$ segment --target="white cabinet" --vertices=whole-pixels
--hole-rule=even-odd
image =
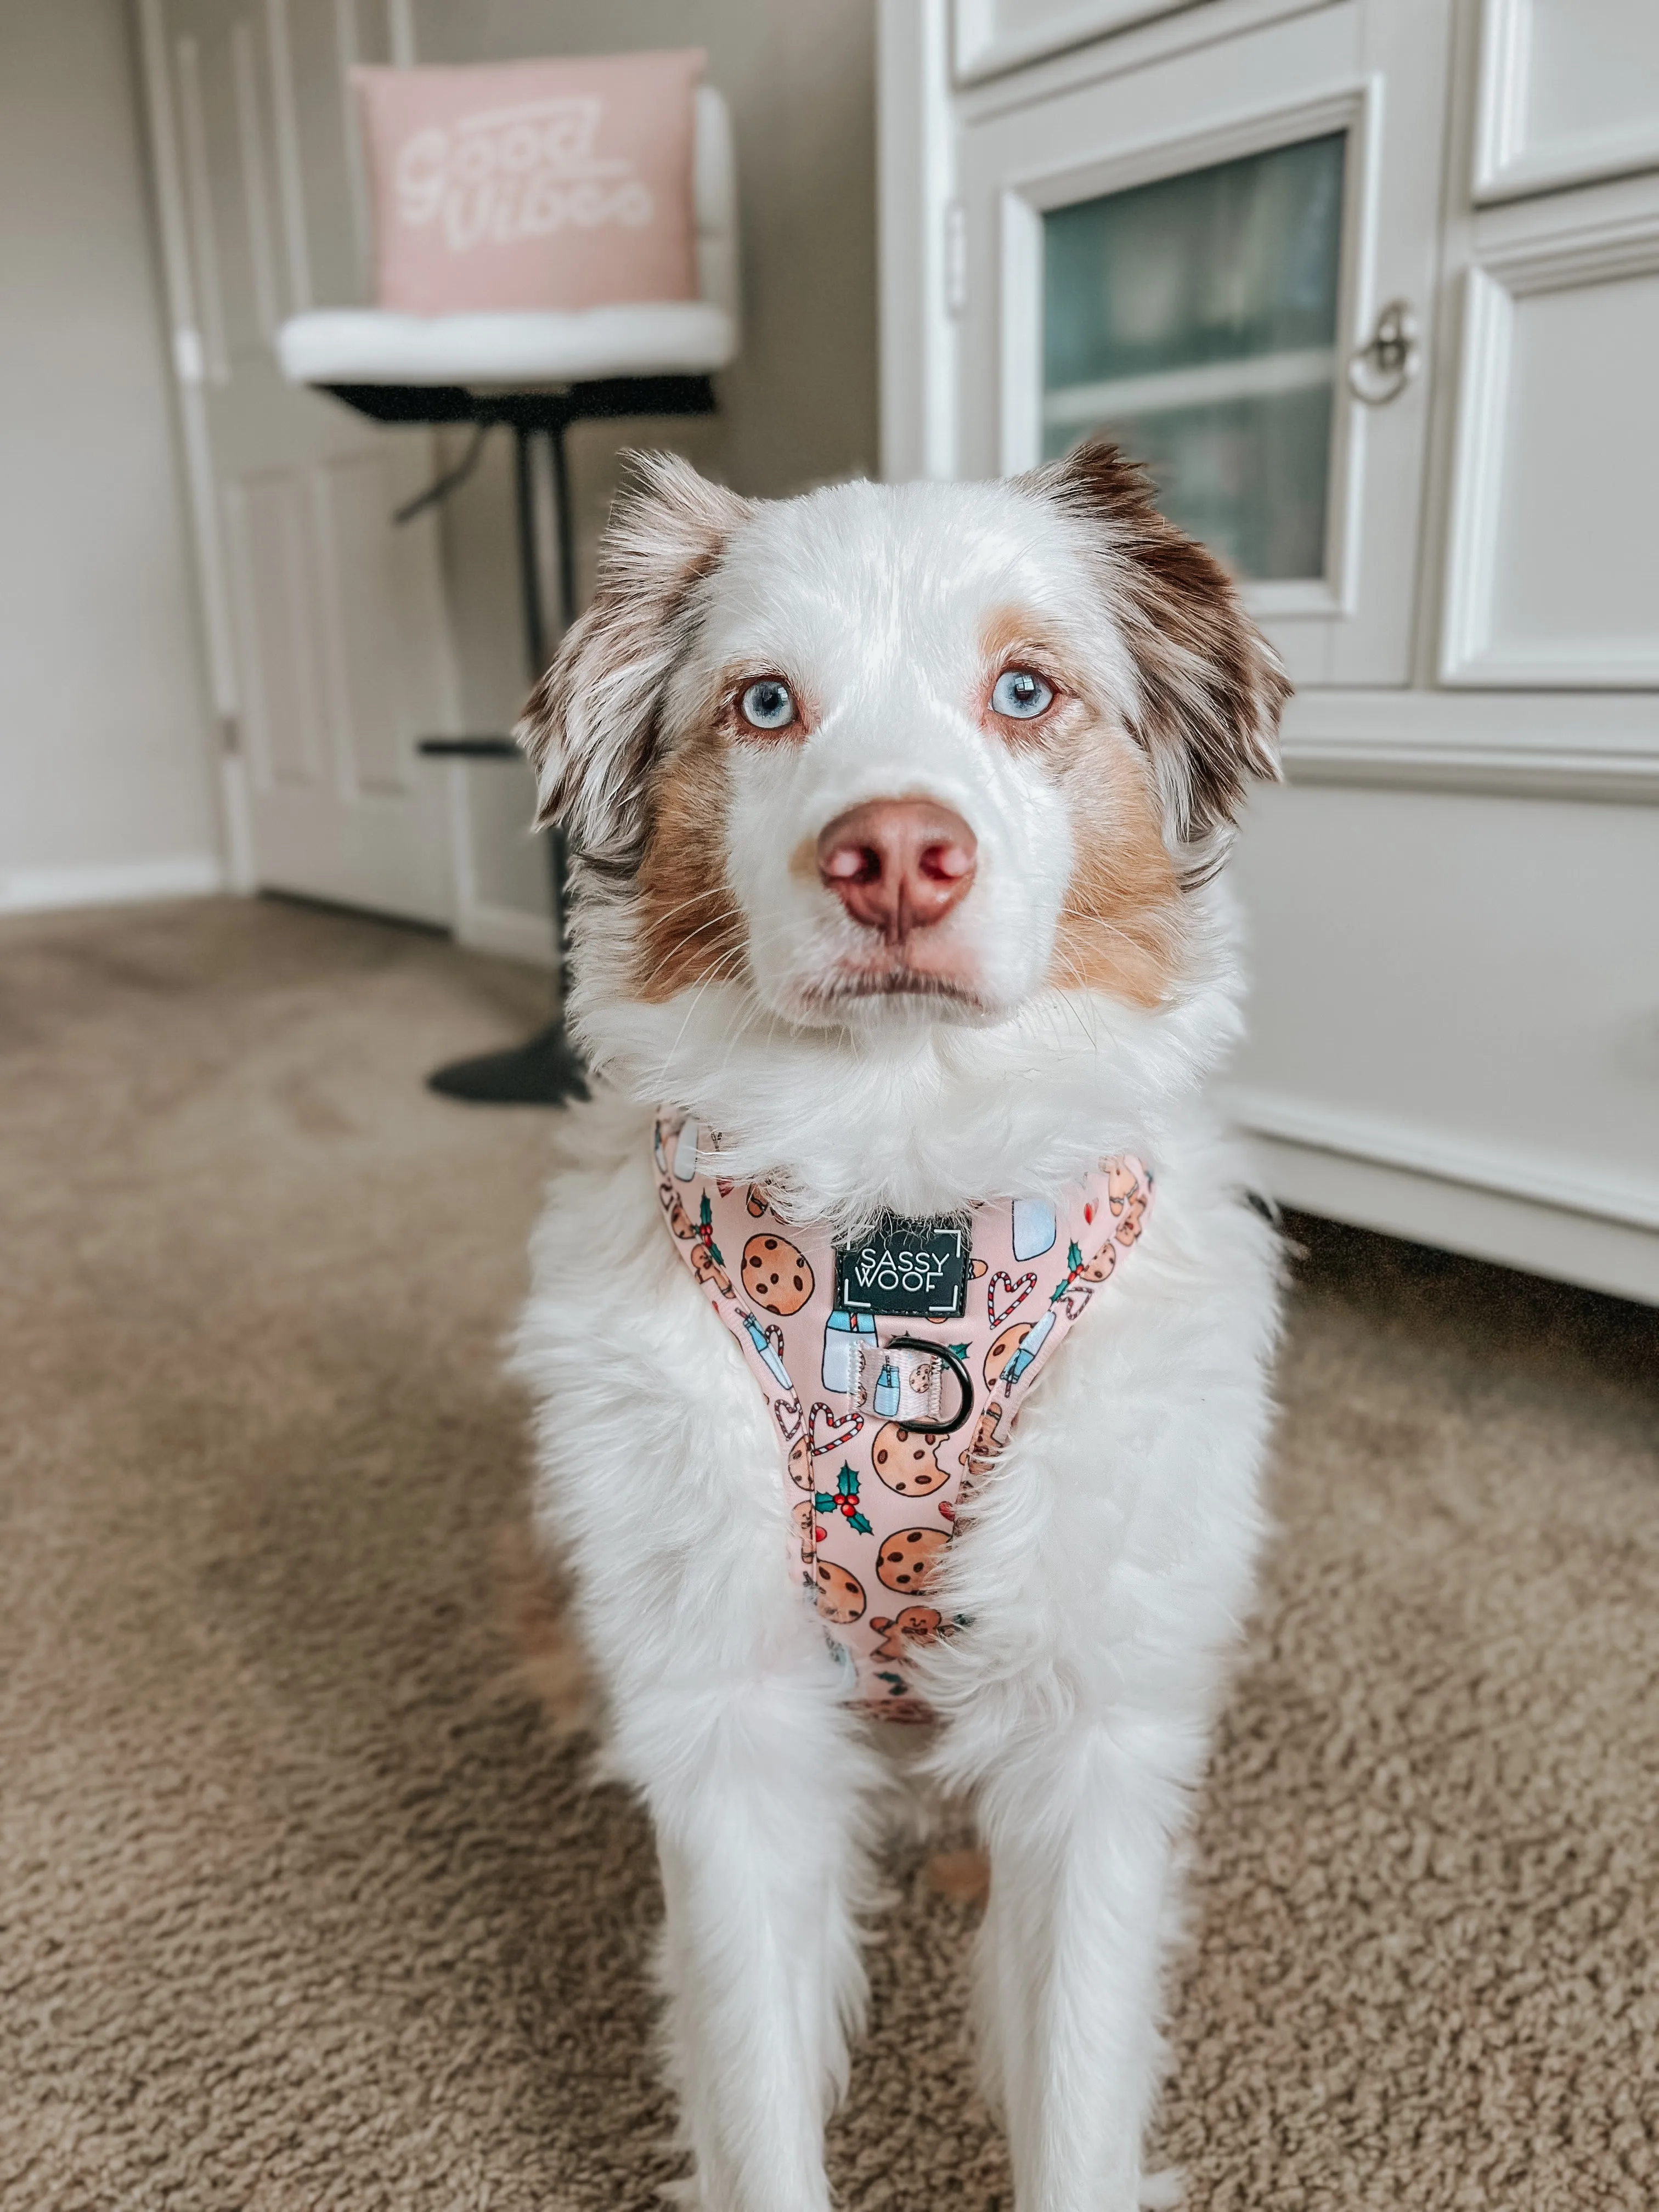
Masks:
[[[1284,746],[1291,787],[1264,796],[1242,839],[1237,866],[1257,951],[1257,1018],[1233,1096],[1261,1144],[1264,1177],[1285,1200],[1632,1294],[1659,1295],[1659,7],[1638,0],[883,0],[884,410],[887,473],[976,476],[1020,470],[1098,428],[1152,465],[1167,511],[1224,555],[1297,681]]]

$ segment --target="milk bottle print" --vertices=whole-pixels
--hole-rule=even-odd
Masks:
[[[874,1392],[873,1410],[878,1419],[890,1419],[898,1413],[900,1404],[900,1385],[896,1365],[890,1352],[884,1359]]]
[[[825,1389],[858,1401],[861,1395],[864,1352],[874,1352],[877,1341],[874,1318],[867,1314],[853,1314],[841,1308],[830,1312],[826,1323],[823,1363],[823,1379]]]
[[[1012,1245],[1015,1260],[1021,1261],[1036,1257],[1052,1249],[1057,1240],[1057,1223],[1054,1208],[1042,1200],[1023,1199],[1012,1202]]]
[[[1024,1339],[1003,1370],[1002,1379],[1006,1386],[1012,1387],[1018,1382],[1034,1362],[1055,1326],[1055,1309],[1051,1305],[1042,1317]]]
[[[696,1175],[699,1125],[695,1117],[688,1117],[680,1127],[673,1158],[673,1173],[679,1181],[690,1182]]]
[[[785,1391],[793,1390],[793,1385],[777,1347],[768,1333],[761,1328],[752,1313],[744,1311],[740,1316],[741,1323],[757,1353]]]

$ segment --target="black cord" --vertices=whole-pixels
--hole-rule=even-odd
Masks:
[[[493,424],[488,421],[477,423],[461,460],[417,495],[394,511],[392,520],[396,526],[404,525],[422,511],[441,501],[473,472],[480,459],[483,442]]]

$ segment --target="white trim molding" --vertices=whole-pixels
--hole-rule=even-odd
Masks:
[[[1659,1236],[1650,1231],[1560,1212],[1515,1196],[1449,1183],[1410,1170],[1263,1136],[1249,1139],[1260,1188],[1279,1203],[1326,1218],[1648,1304],[1659,1304]]]
[[[1659,1186],[1643,1177],[1606,1173],[1374,1115],[1239,1086],[1228,1088],[1224,1103],[1249,1137],[1262,1188],[1276,1201],[1394,1235],[1659,1304]]]
[[[1531,89],[1534,0],[1483,0],[1472,194],[1477,204],[1490,204],[1659,167],[1659,110],[1640,122],[1576,132],[1539,142],[1529,135],[1528,116]]]
[[[1291,783],[1336,783],[1619,803],[1659,804],[1659,699],[1634,693],[1581,695],[1345,688],[1301,690],[1287,706],[1280,740],[1285,774]]]
[[[208,896],[227,889],[224,867],[216,855],[201,852],[140,860],[0,871],[0,913],[36,912]]]
[[[1072,5],[1042,9],[1012,29],[1000,27],[998,17],[1015,12],[993,0],[955,0],[955,67],[959,80],[966,81],[1013,68],[1027,61],[1183,9],[1192,0],[1072,0]]]
[[[1225,1107],[1241,1127],[1306,1147],[1337,1152],[1583,1214],[1659,1232],[1659,1182],[1570,1166],[1552,1156],[1463,1138],[1403,1121],[1243,1085],[1225,1086]]]
[[[1034,15],[1027,6],[1013,26],[998,26],[995,0],[955,0],[954,76],[962,88],[981,88],[994,100],[1042,96],[1048,88],[1041,65],[1063,57],[1060,66],[1085,62],[1091,77],[1120,74],[1267,23],[1329,4],[1329,0],[1073,0],[1072,6],[1051,7]],[[1004,2],[1004,16],[1014,13]]]
[[[956,322],[963,304],[960,211],[955,200],[953,130],[948,96],[948,0],[880,0],[878,131],[881,465],[884,480],[951,479],[957,470]]]
[[[1285,738],[1281,750],[1286,781],[1297,785],[1336,784],[1611,803],[1659,805],[1659,750],[1645,753],[1439,742],[1431,738],[1352,738],[1345,733],[1328,732]]]
[[[1500,644],[1493,640],[1494,595],[1501,540],[1516,302],[1528,297],[1659,272],[1659,206],[1635,215],[1618,215],[1481,249],[1468,274],[1442,629],[1440,675],[1445,684],[1520,689],[1617,690],[1659,686],[1659,606],[1651,632],[1636,637]]]

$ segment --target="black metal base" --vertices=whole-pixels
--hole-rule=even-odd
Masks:
[[[567,1038],[562,1021],[556,1020],[519,1046],[452,1063],[434,1071],[427,1079],[428,1088],[444,1096],[475,1103],[496,1104],[556,1105],[588,1096],[584,1066]]]

